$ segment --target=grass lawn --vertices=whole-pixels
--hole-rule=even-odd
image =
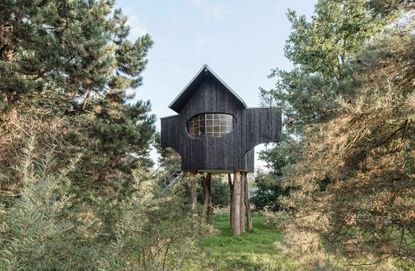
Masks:
[[[214,227],[217,233],[211,236],[203,237],[201,241],[208,254],[212,262],[212,270],[283,270],[290,269],[282,257],[278,255],[273,248],[274,241],[281,241],[282,237],[281,233],[274,227],[265,223],[265,218],[259,214],[254,214],[253,219],[253,223],[254,231],[245,233],[237,237],[233,236],[229,227],[229,218],[228,214],[217,214],[214,218]]]

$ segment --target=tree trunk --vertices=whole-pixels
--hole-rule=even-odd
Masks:
[[[249,191],[247,174],[249,173],[244,173],[244,179],[243,177],[244,187],[244,191],[245,189],[244,196],[244,201],[246,210],[247,228],[248,231],[252,231],[253,230],[252,219],[252,213],[249,201]]]
[[[193,229],[196,229],[197,227],[197,191],[196,172],[192,172],[190,173],[191,181],[191,202],[192,220],[192,225]]]
[[[241,216],[240,209],[241,211],[241,172],[235,169],[234,174],[233,191],[232,212],[232,228],[233,234],[237,236],[241,234],[241,224],[240,220]]]
[[[212,192],[211,190],[212,176],[209,172],[208,176],[209,176],[208,190],[209,192],[209,196],[208,207],[209,205],[208,212],[208,223],[211,224],[212,222],[213,214],[214,212],[212,200]]]
[[[205,220],[207,223],[211,223],[211,221],[213,213],[212,199],[211,194],[211,173],[208,173],[206,177],[203,180],[204,203],[204,208],[203,208]]]
[[[245,232],[245,187],[244,177],[246,173],[242,171],[241,176],[241,188],[240,186],[241,192],[240,211],[240,225],[241,233]]]
[[[231,173],[228,173],[228,182],[230,191],[230,195],[229,212],[230,216],[229,217],[230,227],[233,231],[233,223],[232,225],[233,217],[233,207],[232,209],[233,203],[233,185],[232,180]]]
[[[208,217],[208,212],[209,196],[208,185],[207,180],[208,176],[205,176],[202,181],[203,193],[203,218],[207,223]]]

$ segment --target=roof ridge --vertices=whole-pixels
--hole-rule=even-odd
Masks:
[[[246,109],[248,107],[247,106],[242,98],[228,85],[224,82],[222,78],[218,75],[206,64],[205,63],[202,67],[190,81],[185,87],[176,97],[170,104],[169,107],[170,108],[178,113],[179,113],[175,105],[191,86],[199,77],[202,73],[207,71],[227,89]]]

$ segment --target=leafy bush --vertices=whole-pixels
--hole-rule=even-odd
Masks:
[[[187,265],[201,264],[193,259],[201,254],[191,227],[188,210],[180,195],[181,191],[165,191],[160,189],[154,177],[155,173],[144,169],[135,171],[134,180],[131,184],[132,194],[121,199],[96,196],[93,203],[87,204],[79,199],[68,175],[76,166],[77,158],[66,168],[58,172],[50,172],[48,168],[52,154],[45,158],[32,156],[33,142],[26,152],[24,161],[19,168],[23,176],[23,186],[14,199],[4,201],[0,208],[0,268],[7,270],[123,270],[127,269],[140,270],[179,270]]]
[[[287,166],[296,162],[298,158],[297,150],[299,146],[298,142],[287,134],[283,133],[281,142],[272,145],[260,153],[260,159],[264,161],[271,172],[259,172],[255,179],[255,183],[256,189],[252,194],[250,201],[255,205],[255,209],[260,210],[268,209],[272,211],[279,211],[285,208],[284,207],[281,201],[283,197],[288,196],[292,188],[292,187],[283,183],[282,178],[284,175],[283,169]]]
[[[261,173],[256,176],[255,181],[256,190],[252,194],[250,201],[254,206],[256,210],[263,210],[268,209],[272,211],[279,211],[283,209],[283,205],[281,202],[281,196],[287,196],[289,192],[289,189],[283,187],[280,179],[275,174],[271,173],[265,174]]]

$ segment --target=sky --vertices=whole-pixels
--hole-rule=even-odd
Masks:
[[[260,106],[259,87],[271,88],[276,80],[266,78],[273,68],[287,69],[291,67],[289,62],[284,55],[284,45],[292,29],[286,15],[288,9],[294,10],[300,15],[312,16],[316,0],[155,0],[118,0],[117,4],[129,18],[130,32],[130,38],[134,39],[147,32],[152,37],[154,44],[148,55],[148,65],[143,74],[143,85],[135,90],[137,98],[151,101],[153,113],[158,117],[157,130],[160,130],[159,118],[176,114],[167,107],[183,89],[204,64],[209,65],[245,102],[250,107]],[[257,160],[257,165],[264,166]]]

